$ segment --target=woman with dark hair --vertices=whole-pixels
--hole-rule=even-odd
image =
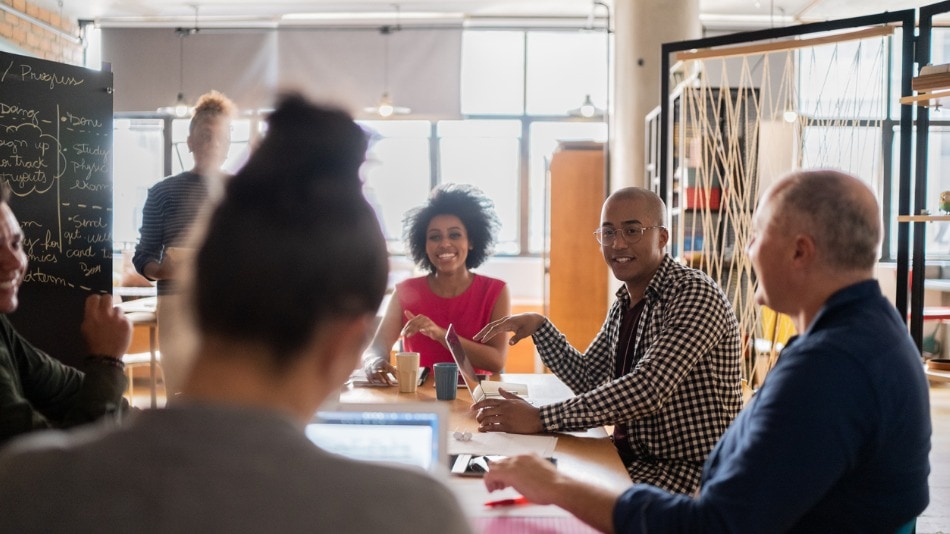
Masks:
[[[472,341],[472,337],[486,324],[510,313],[510,296],[506,285],[503,281],[472,273],[472,269],[482,264],[491,254],[500,224],[492,201],[476,188],[468,185],[446,184],[435,189],[426,204],[409,211],[404,218],[404,235],[408,248],[408,256],[420,267],[430,272],[425,276],[413,278],[397,284],[385,314],[364,360],[364,370],[371,381],[383,381],[387,371],[393,372],[389,356],[395,342],[402,336],[404,350],[420,353],[420,366],[430,367],[435,363],[453,361],[444,340],[447,327],[453,323],[475,368],[491,373],[500,372],[504,366],[507,352],[507,342],[502,336],[484,344]]]
[[[120,427],[99,426],[80,434],[37,432],[34,439],[5,447],[0,454],[0,532],[97,532],[105,525],[117,532],[356,532],[408,531],[419,534],[469,534],[472,529],[452,491],[424,471],[352,460],[325,451],[309,440],[304,429],[320,405],[336,393],[358,363],[386,289],[388,266],[385,242],[374,212],[363,196],[359,171],[367,148],[365,132],[344,111],[310,104],[299,96],[287,96],[268,119],[268,131],[248,163],[227,183],[223,197],[211,212],[194,257],[194,277],[185,277],[184,295],[194,307],[199,338],[196,360],[178,401],[161,410],[145,410]],[[406,514],[429,507],[439,513]]]

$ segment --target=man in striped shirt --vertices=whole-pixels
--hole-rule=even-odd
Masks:
[[[190,170],[164,179],[150,189],[144,206],[140,237],[132,261],[137,271],[150,280],[157,280],[159,298],[158,313],[162,368],[166,391],[170,398],[179,391],[190,367],[190,344],[193,340],[189,323],[181,320],[183,308],[178,301],[175,281],[181,277],[182,264],[186,257],[190,230],[199,213],[208,200],[209,193],[221,175],[221,166],[227,158],[230,141],[230,122],[236,111],[235,105],[226,97],[215,90],[199,97],[189,128],[187,143],[194,160],[194,167]]]

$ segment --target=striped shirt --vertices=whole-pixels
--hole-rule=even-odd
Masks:
[[[629,373],[619,378],[614,378],[622,315],[632,302],[624,286],[620,289],[602,328],[584,354],[574,348],[552,324],[546,321],[532,337],[544,363],[578,395],[565,401],[541,407],[540,413],[546,431],[572,431],[607,425],[623,425],[632,453],[625,462],[633,482],[651,484],[672,492],[689,493],[697,489],[706,457],[741,408],[740,371],[740,339],[737,320],[729,302],[715,282],[700,271],[683,266],[666,256],[644,293],[645,304],[632,338],[635,362]]]
[[[209,179],[189,171],[164,179],[149,189],[143,211],[139,242],[136,247],[132,262],[138,272],[144,275],[145,265],[150,262],[162,262],[166,248],[182,245],[201,208],[207,201],[209,194]],[[159,294],[174,293],[173,280],[159,280],[158,285]]]

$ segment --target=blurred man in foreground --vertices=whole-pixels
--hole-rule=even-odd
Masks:
[[[85,359],[82,371],[66,365],[39,350],[17,332],[6,316],[17,309],[19,288],[27,268],[28,258],[23,246],[23,232],[8,203],[10,192],[7,182],[0,182],[0,445],[21,434],[41,429],[70,427],[96,420],[104,416],[117,420],[122,414],[126,405],[122,397],[127,384],[122,359],[131,341],[132,325],[120,310],[113,306],[111,295],[91,295],[87,297],[81,331],[89,351]]]

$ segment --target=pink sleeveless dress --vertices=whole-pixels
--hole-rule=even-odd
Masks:
[[[460,295],[450,298],[443,298],[433,293],[428,285],[426,277],[411,278],[396,285],[396,292],[402,311],[408,310],[412,313],[425,315],[442,328],[446,328],[453,323],[459,336],[470,340],[478,332],[490,321],[492,311],[501,292],[506,284],[500,280],[475,274],[471,285]],[[417,334],[404,339],[404,351],[420,352],[420,366],[431,368],[434,363],[454,361],[449,351],[442,344],[421,334]],[[403,325],[407,322],[403,313]]]

